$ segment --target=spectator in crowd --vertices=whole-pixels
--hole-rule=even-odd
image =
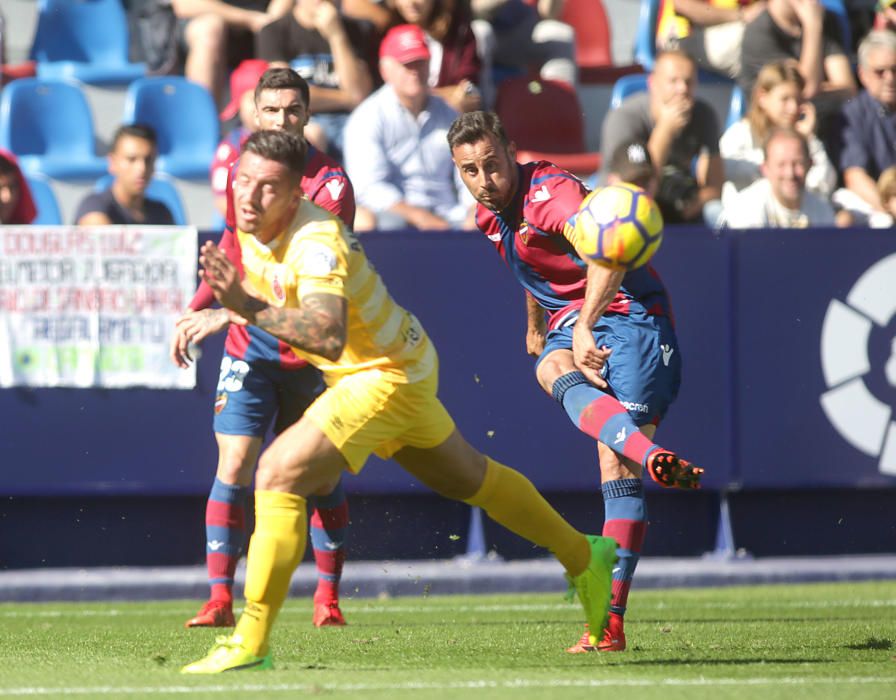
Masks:
[[[619,183],[630,183],[642,188],[651,196],[655,196],[658,182],[656,171],[645,143],[636,141],[620,144],[612,155],[606,180],[608,185]]]
[[[485,78],[482,69],[483,64],[478,51],[476,38],[472,29],[472,17],[469,0],[387,0],[387,4],[392,8],[396,24],[413,24],[419,26],[425,33],[431,56],[428,82],[434,94],[441,97],[458,112],[476,111],[482,107],[482,96],[480,86]]]
[[[185,55],[184,73],[187,78],[204,86],[214,98],[217,104],[222,103],[221,88],[230,66],[238,64],[242,59],[254,57],[254,36],[269,22],[288,13],[294,0],[171,0],[171,4],[178,19],[178,30],[181,50]]]
[[[768,0],[768,7],[746,27],[743,38],[739,84],[747,96],[752,95],[753,87],[759,72],[764,65],[770,62],[789,58],[797,60],[804,82],[803,96],[808,99],[821,99],[837,108],[841,102],[855,94],[856,88],[850,61],[843,43],[842,31],[837,16],[826,10],[819,0]],[[830,109],[818,102],[819,107],[826,115]]]
[[[883,208],[883,212],[879,212],[869,218],[869,224],[875,228],[888,228],[893,227],[896,220],[896,166],[891,166],[882,172],[877,182],[878,192]]]
[[[372,90],[372,80],[365,58],[367,44],[363,28],[355,21],[342,17],[334,0],[295,0],[291,12],[265,27],[258,35],[256,41],[256,54],[275,67],[291,67],[307,81],[311,90],[312,117],[305,130],[305,138],[319,149],[341,160],[343,143],[343,130],[349,114]]]
[[[495,66],[524,71],[537,70],[543,80],[551,79],[575,84],[578,78],[575,57],[574,30],[570,25],[559,20],[565,0],[538,0],[534,3],[523,0],[470,0],[474,19],[473,25],[482,56],[490,56]]]
[[[254,97],[254,89],[260,78],[268,68],[268,62],[258,59],[246,59],[232,73],[230,79],[230,89],[231,99],[220,115],[221,119],[226,122],[238,116],[238,122],[234,128],[229,131],[219,144],[210,168],[210,182],[215,201],[215,205],[222,217],[226,215],[227,205],[226,192],[230,167],[239,155],[240,148],[245,140],[256,129],[256,109]]]
[[[660,53],[648,81],[648,91],[628,97],[619,108],[610,112],[604,122],[601,141],[604,162],[608,164],[619,145],[634,141],[646,143],[659,177],[657,201],[667,222],[676,223],[705,221],[713,226],[720,210],[719,200],[724,177],[723,166],[718,148],[719,130],[715,113],[709,104],[695,97],[697,82],[697,68],[693,59],[679,49]]]
[[[843,107],[840,140],[839,166],[845,187],[835,193],[834,201],[853,215],[857,224],[875,212],[885,211],[876,184],[881,172],[896,164],[896,34],[888,30],[873,30],[861,41],[858,51],[858,74],[864,89]]]
[[[742,189],[761,177],[761,168],[764,158],[762,145],[772,129],[780,127],[793,128],[806,138],[812,163],[806,178],[806,188],[824,198],[830,197],[837,183],[837,173],[827,155],[824,145],[815,133],[816,115],[814,105],[802,97],[804,81],[795,61],[788,59],[767,64],[760,72],[755,85],[748,115],[731,126],[720,138],[720,152],[723,159],[726,181],[723,191],[723,203]]]
[[[731,228],[804,228],[814,226],[833,226],[836,220],[830,201],[806,190],[806,177],[811,162],[808,145],[804,135],[792,128],[775,128],[768,137],[765,146],[765,160],[761,167],[763,177],[740,192],[735,199],[725,206],[722,217],[723,224]]]
[[[156,225],[172,225],[174,221],[172,214],[165,204],[144,196],[153,174],[157,148],[155,131],[149,126],[136,124],[119,127],[114,136],[108,159],[108,168],[114,179],[107,189],[89,194],[79,204],[74,222],[79,225],[124,225],[133,224]]]
[[[662,0],[657,23],[657,46],[662,49],[680,48],[695,58],[700,67],[736,79],[740,73],[741,49],[745,26],[766,9],[766,0]]]
[[[30,224],[38,214],[31,192],[14,155],[6,150],[0,149],[0,225],[15,225]]]
[[[879,0],[875,7],[876,11],[873,25],[874,29],[888,29],[892,31],[896,30],[896,0]]]
[[[392,22],[392,12],[379,0],[341,0],[340,9],[343,16],[360,22],[378,37],[383,36]]]
[[[346,170],[354,185],[357,203],[355,230],[414,228],[426,230],[472,228],[473,200],[460,180],[446,145],[446,135],[457,114],[442,98],[432,94],[427,82],[431,57],[424,32],[415,25],[400,25],[389,29],[380,46],[380,68],[385,84],[358,106],[351,115],[345,129]]]

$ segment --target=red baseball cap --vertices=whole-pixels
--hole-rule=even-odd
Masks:
[[[231,99],[219,115],[222,120],[227,120],[232,118],[239,112],[240,102],[245,92],[254,89],[259,79],[269,66],[268,62],[260,59],[245,59],[232,72],[230,78],[230,91]]]
[[[421,60],[430,60],[431,55],[426,41],[426,37],[422,29],[416,25],[406,24],[393,27],[386,34],[381,42],[379,52],[380,58],[391,57],[403,64]]]

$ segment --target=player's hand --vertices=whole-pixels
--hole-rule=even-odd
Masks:
[[[190,347],[197,345],[206,338],[222,331],[227,328],[230,322],[230,311],[226,309],[207,309],[199,311],[187,310],[175,324],[175,332],[170,345],[170,356],[175,365],[182,368],[187,368],[194,359],[190,351]]]
[[[573,329],[573,358],[576,366],[593,385],[602,390],[608,387],[606,380],[600,375],[613,349],[606,346],[597,348],[591,329],[583,324],[576,323]]]
[[[199,262],[201,267],[200,276],[209,286],[222,306],[238,313],[245,309],[248,296],[241,282],[236,268],[226,255],[215,243],[209,241],[204,244],[200,250]]]
[[[534,328],[527,328],[526,343],[527,352],[530,356],[539,357],[544,350],[546,338],[544,331],[542,329]]]

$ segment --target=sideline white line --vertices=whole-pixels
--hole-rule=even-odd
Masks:
[[[140,686],[42,687],[0,688],[0,697],[55,695],[164,694],[259,692],[338,692],[448,690],[546,688],[662,687],[691,687],[788,685],[799,686],[871,684],[892,684],[896,677],[836,677],[820,678],[808,677],[754,678],[724,678],[666,679],[657,681],[629,679],[557,679],[553,680],[519,679],[505,681],[479,680],[439,683],[433,682],[328,684],[324,683],[216,685],[202,685]]]
[[[354,615],[404,613],[532,612],[575,610],[575,605],[568,603],[499,604],[473,604],[453,605],[440,603],[431,605],[382,605],[342,599],[342,608]],[[170,614],[189,614],[193,600],[182,606],[154,606],[150,609],[134,610],[119,608],[96,610],[79,610],[74,607],[77,603],[66,603],[66,609],[0,610],[0,618],[23,618],[156,616]],[[805,609],[821,607],[828,608],[887,608],[896,607],[896,599],[870,600],[857,599],[832,601],[763,601],[763,609]],[[755,602],[705,602],[693,604],[697,609],[754,610]],[[678,605],[663,603],[640,603],[636,606],[640,612],[655,610],[676,609]],[[312,610],[310,605],[288,605],[281,610],[281,614],[307,614]],[[55,603],[40,603],[34,605],[51,606]]]

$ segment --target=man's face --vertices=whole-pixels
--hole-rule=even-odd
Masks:
[[[875,48],[867,55],[867,65],[859,65],[859,75],[862,83],[871,96],[887,107],[892,108],[896,107],[896,53],[886,48]]]
[[[20,193],[18,181],[15,175],[10,173],[0,173],[0,224],[9,223],[18,204]]]
[[[302,196],[300,177],[291,172],[287,166],[280,163],[263,157],[251,151],[246,151],[241,155],[233,187],[236,220],[239,230],[256,235],[262,242],[268,242],[280,234],[291,218]]]
[[[385,82],[390,84],[400,99],[414,100],[429,91],[427,81],[429,73],[429,61],[424,59],[404,64],[391,57],[383,57],[381,61],[381,70]]]
[[[117,186],[121,188],[127,195],[142,195],[148,186],[153,174],[156,155],[156,148],[150,141],[136,136],[124,135],[119,140],[114,149],[108,157],[110,173],[115,177]]]
[[[460,144],[453,149],[452,157],[466,187],[477,201],[490,210],[501,211],[508,206],[517,188],[518,174],[515,158],[515,148],[511,145],[505,149],[494,136],[489,135],[471,144]]]
[[[773,194],[780,203],[789,208],[796,209],[800,206],[805,186],[806,175],[809,165],[808,160],[803,143],[797,138],[786,136],[782,136],[773,139],[768,145],[766,158],[762,168],[762,173],[770,183]]]
[[[404,20],[408,23],[421,25],[426,19],[431,12],[434,0],[394,0],[394,4],[395,8]]]
[[[661,58],[657,63],[654,70],[649,79],[649,87],[652,98],[663,104],[669,104],[677,100],[681,100],[693,103],[697,82],[696,68],[692,62],[682,57],[673,55],[668,55]]]
[[[282,130],[297,136],[301,137],[309,116],[308,106],[303,102],[301,93],[294,89],[271,89],[262,91],[255,102],[256,112],[256,125],[259,130]]]

